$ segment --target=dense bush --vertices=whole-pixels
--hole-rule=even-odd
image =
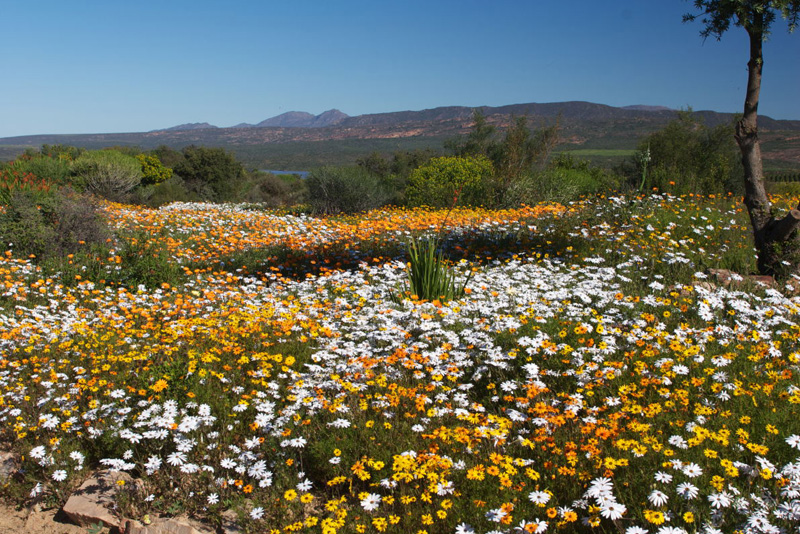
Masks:
[[[590,165],[588,161],[575,159],[568,154],[561,154],[543,170],[530,172],[511,184],[506,194],[506,205],[533,204],[543,201],[565,203],[576,199],[582,196],[590,195],[605,191],[615,190],[620,187],[620,182],[617,176],[608,170]]]
[[[189,146],[182,150],[183,159],[177,162],[173,168],[174,172],[182,178],[187,189],[203,200],[219,202],[235,201],[240,197],[247,174],[245,169],[233,154],[222,148],[216,148]]]
[[[633,163],[637,171],[631,178],[632,185],[644,189],[654,188],[675,193],[694,193],[705,194],[727,192],[742,193],[743,183],[743,171],[741,165],[741,156],[734,139],[734,124],[726,124],[711,128],[706,125],[689,111],[679,113],[679,117],[660,130],[650,135],[641,142]]]
[[[91,195],[77,193],[67,188],[44,195],[24,190],[14,191],[7,206],[0,213],[0,249],[10,250],[18,257],[33,255],[39,260],[61,258],[99,244],[104,244],[112,235],[106,222],[102,217],[97,203]]]
[[[414,206],[428,205],[434,207],[446,207],[453,206],[457,200],[462,205],[480,205],[486,203],[486,196],[493,174],[493,167],[488,158],[481,156],[451,156],[431,159],[427,164],[420,167],[412,172],[406,192],[406,200],[409,205]]]
[[[356,161],[357,165],[363,168],[371,174],[380,178],[389,194],[389,204],[403,204],[405,196],[405,192],[412,172],[423,165],[427,164],[432,158],[442,155],[431,149],[419,149],[410,151],[395,151],[388,159],[375,151],[367,156],[360,158]]]
[[[52,188],[51,184],[47,181],[39,178],[31,173],[18,170],[12,165],[7,168],[0,168],[0,205],[8,204],[13,194],[19,191],[24,191],[36,196],[44,196],[48,195]]]
[[[313,212],[322,214],[345,213],[353,213],[377,208],[386,204],[390,196],[384,183],[379,177],[371,174],[361,167],[323,167],[314,170],[310,173],[306,181],[308,188],[309,202]]]
[[[76,177],[76,182],[86,190],[99,196],[113,200],[124,200],[127,193],[140,184],[142,176],[142,165],[135,157],[123,154],[114,150],[89,151],[81,155],[73,164],[73,172]]]
[[[71,160],[64,157],[53,157],[42,154],[38,154],[32,155],[24,154],[8,165],[8,169],[17,171],[21,173],[29,173],[39,178],[55,184],[66,185],[71,182],[72,172]]]
[[[139,154],[134,157],[141,163],[142,176],[141,183],[144,185],[153,185],[162,183],[171,178],[173,174],[173,170],[163,164],[156,155]]]
[[[537,174],[547,166],[549,155],[558,142],[559,122],[544,126],[534,131],[530,128],[528,119],[524,117],[513,117],[503,136],[499,138],[497,126],[489,123],[485,117],[479,110],[474,110],[474,126],[468,135],[447,142],[446,146],[458,156],[483,156],[490,160],[494,168],[494,174],[485,191],[484,205],[495,207],[512,206],[519,203],[520,191],[524,191],[532,180],[537,179]]]
[[[307,187],[305,181],[297,176],[285,175],[280,176],[269,173],[255,171],[248,174],[249,178],[243,200],[247,202],[261,203],[269,207],[284,207],[302,203],[307,200]]]
[[[141,204],[145,204],[151,207],[156,207],[175,202],[188,202],[200,200],[199,196],[189,190],[185,185],[183,180],[178,176],[173,176],[163,182],[153,186],[148,195],[143,196],[139,199]]]

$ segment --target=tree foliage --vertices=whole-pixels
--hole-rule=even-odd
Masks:
[[[755,31],[761,33],[765,38],[769,33],[769,29],[779,14],[787,21],[790,33],[794,31],[800,19],[800,1],[796,0],[694,0],[694,6],[701,13],[690,13],[683,16],[684,22],[690,22],[699,19],[704,28],[701,32],[701,36],[705,38],[712,36],[718,39],[730,28],[731,24],[738,27],[742,27],[750,33]]]
[[[744,200],[752,226],[755,245],[758,255],[758,268],[761,273],[783,277],[800,271],[800,206],[782,217],[777,214],[766,192],[757,123],[759,99],[764,61],[763,52],[763,42],[768,36],[772,25],[780,14],[787,22],[790,32],[796,28],[800,14],[800,0],[695,0],[694,5],[699,12],[684,15],[684,22],[700,19],[703,25],[700,35],[706,38],[712,35],[718,39],[733,25],[743,28],[748,35],[749,45],[748,77],[742,118],[736,123],[735,138],[741,152],[744,172]]]

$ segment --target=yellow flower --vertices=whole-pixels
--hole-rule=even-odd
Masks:
[[[665,521],[665,516],[661,511],[645,510],[644,512],[644,516],[647,521],[655,525],[662,525]]]
[[[168,387],[168,383],[167,381],[163,379],[159,379],[159,380],[149,388],[158,393],[162,391]]]

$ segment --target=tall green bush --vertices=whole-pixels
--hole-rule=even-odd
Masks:
[[[411,174],[406,192],[406,203],[412,206],[448,207],[454,205],[454,198],[458,197],[462,205],[469,205],[476,206],[486,203],[486,194],[489,189],[494,170],[491,161],[485,156],[451,156],[434,158],[424,165],[414,170]]]
[[[246,192],[243,196],[243,200],[247,202],[259,203],[269,207],[281,207],[299,204],[307,201],[307,185],[303,179],[293,175],[276,175],[269,173],[255,171],[248,173],[250,177],[247,184]]]
[[[698,193],[702,194],[732,192],[737,193],[742,192],[743,176],[741,157],[734,140],[734,124],[725,124],[710,128],[689,110],[680,112],[678,117],[662,129],[644,138],[632,162],[637,171],[631,178],[631,187],[639,187],[639,183],[644,176],[643,189],[656,189],[678,193]],[[644,156],[649,150],[649,157]]]
[[[486,156],[494,167],[493,177],[485,194],[484,203],[493,207],[504,207],[518,203],[519,192],[525,188],[537,174],[547,166],[550,154],[558,142],[560,125],[558,120],[554,123],[532,130],[526,117],[513,117],[501,138],[498,128],[489,122],[480,110],[473,110],[474,125],[467,136],[446,142],[446,146],[458,156]]]
[[[175,202],[188,202],[200,200],[200,197],[192,192],[185,186],[184,181],[178,176],[174,175],[170,178],[152,187],[152,191],[147,197],[142,199],[142,203],[152,207],[156,207]]]
[[[38,262],[62,258],[93,246],[105,244],[112,234],[94,198],[86,194],[80,194],[68,189],[61,189],[44,195],[39,192],[17,190],[13,192],[7,205],[0,213],[0,250],[10,250],[18,257],[34,256]]]
[[[99,196],[113,200],[124,200],[126,194],[140,184],[142,176],[142,169],[141,164],[135,157],[123,154],[114,150],[100,150],[83,153],[73,164],[73,172],[77,178],[77,182],[90,192]]]
[[[309,202],[313,212],[323,214],[346,213],[353,213],[377,208],[386,204],[390,195],[382,180],[378,177],[371,174],[361,167],[322,167],[312,171],[307,178]]]
[[[246,170],[233,154],[222,148],[188,146],[182,150],[183,159],[177,162],[173,168],[174,172],[182,178],[187,189],[204,200],[218,202],[227,202],[239,200],[247,175]]]

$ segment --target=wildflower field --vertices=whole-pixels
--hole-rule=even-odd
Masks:
[[[155,210],[108,203],[104,211],[120,237],[146,240],[178,268],[173,280],[131,286],[103,281],[122,268],[119,254],[101,258],[102,272],[42,272],[28,259],[6,254],[0,261],[0,446],[20,454],[22,468],[2,489],[7,498],[59,504],[92,472],[100,468],[127,471],[138,481],[118,488],[117,511],[128,518],[187,513],[219,525],[222,512],[232,509],[248,532],[397,533],[578,532],[660,533],[800,532],[800,299],[782,288],[765,288],[748,281],[721,287],[706,277],[711,267],[749,273],[755,263],[746,215],[738,199],[657,195],[644,198],[606,197],[563,205],[547,204],[502,211],[458,209],[451,211],[385,209],[347,217],[316,217],[243,205],[174,204]],[[399,292],[406,277],[405,248],[411,236],[439,233],[458,277],[470,276],[463,299],[425,301]]]

